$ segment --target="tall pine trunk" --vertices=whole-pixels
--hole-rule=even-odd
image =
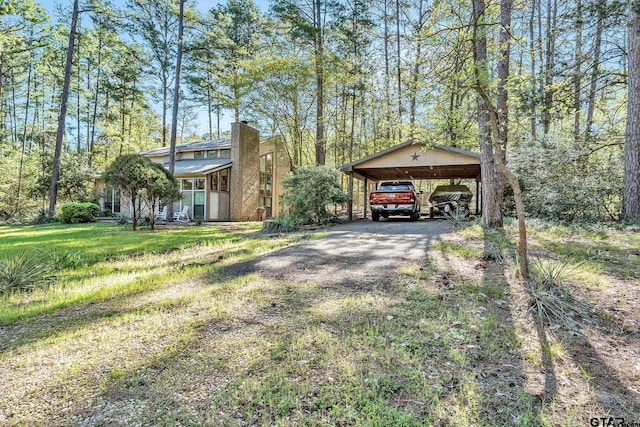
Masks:
[[[423,0],[419,1],[418,19],[416,33],[416,53],[411,81],[410,95],[410,133],[409,138],[414,140],[415,134],[415,126],[417,103],[417,99],[419,83],[420,69],[422,62],[422,28],[424,24],[423,5]]]
[[[586,133],[588,138],[591,132],[591,128],[593,123],[593,117],[595,110],[595,105],[597,85],[597,81],[599,74],[599,69],[601,53],[602,36],[604,20],[604,12],[601,5],[598,9],[598,17],[594,42],[593,65],[590,82],[589,96],[588,99],[586,121]]]
[[[326,161],[326,154],[324,114],[324,38],[322,22],[321,3],[322,0],[314,0],[315,16],[315,55],[317,103],[316,114],[316,165],[325,165]]]
[[[22,140],[21,154],[19,166],[17,191],[16,204],[14,210],[14,214],[20,209],[21,203],[20,201],[22,188],[22,181],[24,162],[26,152],[27,140],[27,134],[31,93],[31,86],[33,67],[33,52],[32,50],[30,57],[28,68],[27,85],[27,89],[25,103],[25,112],[23,129]],[[33,38],[33,30],[32,28],[30,37]]]
[[[64,80],[59,113],[53,164],[53,168],[50,188],[49,193],[49,208],[48,213],[49,217],[54,217],[57,201],[57,195],[58,183],[60,172],[60,164],[62,149],[62,144],[66,128],[67,103],[68,103],[70,81],[76,30],[77,25],[79,0],[74,0],[73,11],[68,44]]]
[[[628,95],[625,152],[622,217],[626,220],[636,221],[640,219],[640,14],[638,2],[629,1],[629,29],[628,33],[629,41],[628,66]]]
[[[503,223],[502,205],[503,201],[503,176],[497,171],[491,136],[491,132],[489,112],[489,106],[485,97],[481,96],[478,99],[478,111],[479,143],[481,155],[482,205],[482,226],[490,228],[502,227]],[[485,5],[484,0],[473,0],[474,40],[474,53],[475,71],[477,78],[477,86],[482,87],[487,86],[488,73],[487,62],[487,47],[485,19]]]
[[[175,170],[175,156],[178,120],[178,112],[180,96],[180,83],[182,63],[183,43],[184,21],[184,4],[186,0],[180,0],[179,24],[178,33],[178,45],[176,61],[175,82],[173,105],[171,133],[169,155],[169,170],[172,175]],[[173,217],[173,203],[169,203],[168,217]]]
[[[574,139],[577,146],[580,138],[581,106],[581,94],[582,74],[581,70],[582,56],[582,32],[583,22],[582,13],[583,13],[581,0],[577,0],[576,7],[576,13],[577,17],[576,22],[576,42],[575,63],[574,86]]]

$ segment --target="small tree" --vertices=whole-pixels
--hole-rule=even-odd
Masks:
[[[178,184],[176,178],[160,165],[154,163],[142,155],[132,154],[120,156],[113,161],[102,175],[108,186],[119,187],[124,195],[130,198],[132,205],[132,216],[133,230],[135,230],[143,212],[143,203],[149,210],[152,229],[154,228],[155,209],[159,201],[164,198],[174,198],[179,196]]]
[[[148,173],[149,183],[146,189],[143,191],[141,196],[146,205],[150,207],[150,221],[151,229],[155,229],[155,217],[156,209],[162,200],[172,200],[180,197],[179,185],[176,179],[167,169],[156,163],[150,162],[151,164]]]
[[[283,183],[285,190],[283,201],[284,205],[295,224],[320,224],[325,222],[333,216],[326,207],[332,204],[348,202],[349,198],[342,190],[338,181],[338,172],[334,169],[324,166],[307,166],[299,169],[284,179]]]

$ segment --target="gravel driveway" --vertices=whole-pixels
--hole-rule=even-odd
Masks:
[[[240,275],[255,272],[280,280],[295,282],[313,281],[317,283],[331,285],[340,284],[346,286],[359,288],[387,282],[396,275],[399,267],[420,266],[427,249],[440,234],[450,231],[451,225],[447,221],[440,219],[423,219],[417,222],[401,218],[373,222],[367,219],[359,220],[353,223],[339,225],[328,228],[328,236],[314,240],[305,241],[275,252],[234,266],[225,271],[225,275]]]

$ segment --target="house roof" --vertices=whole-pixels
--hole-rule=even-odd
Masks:
[[[420,142],[408,141],[341,166],[340,171],[347,173],[354,173],[357,177],[366,178],[376,181],[386,180],[419,179],[480,178],[480,154],[454,147],[427,144]]]
[[[201,159],[195,160],[191,159],[187,160],[180,160],[175,162],[174,175],[177,176],[204,175],[233,165],[231,159],[216,158],[218,159]],[[168,164],[164,164],[163,166],[168,169]]]
[[[220,140],[218,141],[203,141],[180,144],[176,145],[176,153],[181,152],[198,151],[212,149],[231,149],[231,140]],[[170,147],[162,147],[141,152],[140,154],[148,156],[153,156],[168,155]]]

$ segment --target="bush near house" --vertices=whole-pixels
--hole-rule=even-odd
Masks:
[[[334,169],[324,166],[310,166],[300,168],[285,178],[283,184],[286,191],[283,197],[283,202],[289,216],[295,225],[308,224],[319,224],[327,222],[333,215],[327,208],[331,204],[349,202],[349,196],[343,192],[338,181],[338,172]]]
[[[81,203],[69,203],[62,206],[62,222],[68,224],[97,222],[96,221],[101,211],[98,204],[87,202]]]

